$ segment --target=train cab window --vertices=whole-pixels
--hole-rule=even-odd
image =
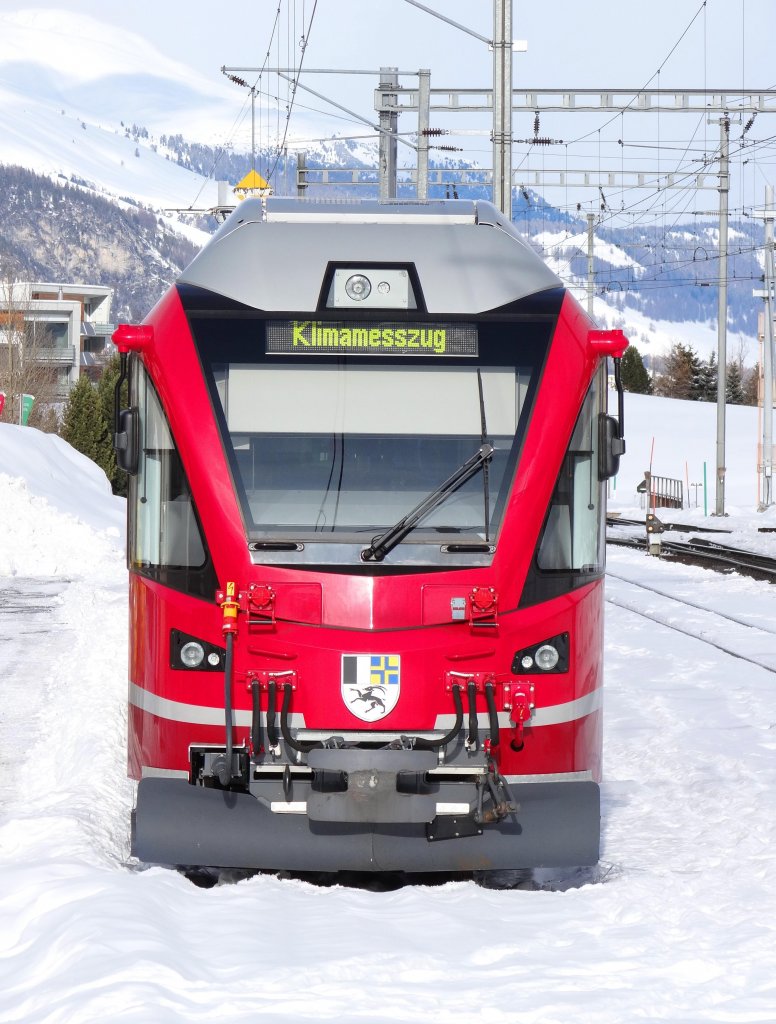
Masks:
[[[195,319],[195,334],[210,377],[211,392],[242,510],[249,544],[260,561],[318,565],[364,565],[369,546],[422,505],[424,514],[384,555],[384,566],[426,566],[487,565],[492,560],[552,327],[551,321],[511,323],[481,321],[465,326],[477,342],[470,351],[424,355],[358,354],[291,354],[268,350],[261,320],[232,320],[228,333],[216,318]],[[495,450],[438,501],[433,494],[488,445]]]
[[[202,596],[212,596],[215,586],[209,571],[209,560],[197,519],[188,482],[174,441],[154,387],[139,360],[134,360],[131,375],[131,396],[139,416],[139,454],[137,475],[131,478],[130,495],[129,561],[131,568],[173,587]]]
[[[583,574],[601,573],[604,566],[604,486],[598,476],[599,415],[605,408],[604,378],[600,371],[590,387],[579,416],[563,462],[538,550],[537,565],[541,571]]]

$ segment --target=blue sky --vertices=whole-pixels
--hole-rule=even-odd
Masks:
[[[492,57],[487,45],[401,0],[304,0],[261,0],[229,8],[200,0],[66,0],[58,8],[90,15],[148,37],[166,54],[221,82],[220,66],[260,66],[269,51],[270,64],[298,62],[300,37],[315,8],[305,59],[307,68],[377,68],[391,64],[408,71],[430,67],[432,87],[490,87],[492,80]],[[651,0],[648,5],[619,0],[546,0],[542,3],[514,0],[513,37],[528,40],[528,52],[514,55],[515,87],[699,88],[735,90],[776,87],[776,65],[770,55],[776,35],[776,0]],[[542,114],[541,134],[564,140],[565,145],[514,157],[514,166],[580,166],[669,170],[682,159],[681,148],[692,135],[694,151],[685,155],[685,166],[715,149],[720,130],[699,114],[637,116]],[[373,95],[376,77],[304,75],[303,83],[367,118],[374,118]],[[468,156],[490,167],[489,116],[432,116],[432,125],[486,133],[442,140],[463,146]],[[486,37],[492,35],[492,0],[423,0],[428,5]],[[359,135],[368,129],[300,90],[296,104],[309,108],[303,130]],[[765,180],[774,178],[773,150],[762,147],[736,157],[734,175],[751,198],[762,195]],[[776,136],[776,116],[762,114],[749,133],[750,140]],[[533,114],[514,115],[513,135],[526,139],[533,134]],[[289,87],[275,79],[268,86],[285,105]],[[24,8],[54,7],[56,0],[25,0]],[[410,131],[415,127],[412,115],[401,116],[399,130]],[[643,143],[661,140],[661,154],[641,149]],[[0,0],[0,11],[20,8],[19,0]],[[278,5],[281,10],[278,32],[270,43]],[[235,86],[235,113],[246,98]],[[715,205],[717,194],[708,192],[700,202]],[[732,125],[731,140],[739,138],[743,125]],[[329,110],[338,116],[323,120],[318,111]],[[264,120],[266,132],[278,128]],[[623,137],[629,148],[618,146]]]
[[[709,85],[764,87],[775,83],[766,80],[776,21],[774,0],[707,0],[705,8],[700,0],[653,0],[647,5],[620,0],[547,0],[542,4],[514,0],[514,35],[528,40],[529,52],[516,58],[516,83],[545,85],[642,85],[653,75],[699,9],[704,9],[660,75],[666,86],[704,85],[704,64]],[[438,85],[482,85],[489,79],[490,57],[485,45],[401,0],[318,0],[307,59],[321,66],[378,67],[382,64],[432,68],[432,80]],[[167,53],[204,70],[216,70],[223,63],[257,63],[265,56],[278,0],[261,0],[231,7],[198,0],[70,0],[57,4],[55,0],[0,0],[0,10],[55,7],[93,15],[118,26],[145,33]],[[492,32],[492,0],[425,0],[425,4],[489,37]],[[316,0],[282,0],[281,23],[282,54],[289,52],[286,43],[289,28],[301,30],[303,8],[308,22]]]

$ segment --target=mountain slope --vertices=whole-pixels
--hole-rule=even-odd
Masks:
[[[144,316],[179,272],[196,254],[197,246],[173,231],[151,211],[127,202],[117,204],[84,188],[67,182],[55,183],[48,178],[20,168],[11,168],[0,166],[0,222],[4,226],[0,238],[0,261],[4,272],[18,279],[90,283],[110,285],[115,289],[113,319],[139,320]]]

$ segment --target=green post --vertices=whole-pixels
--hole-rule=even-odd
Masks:
[[[27,394],[21,394],[21,402],[20,421],[21,425],[27,425],[28,419],[32,409],[35,400],[34,396]]]

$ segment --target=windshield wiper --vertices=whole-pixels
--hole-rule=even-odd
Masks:
[[[482,467],[487,465],[495,450],[491,444],[483,443],[480,448],[434,491],[393,526],[374,538],[371,544],[361,552],[361,560],[366,561],[373,560],[379,562],[413,529],[422,518],[441,504],[456,490],[473,476]]]

